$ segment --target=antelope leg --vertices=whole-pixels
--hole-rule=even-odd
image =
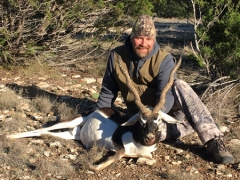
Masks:
[[[102,170],[113,163],[119,160],[124,156],[125,152],[125,150],[123,149],[119,149],[121,150],[118,150],[114,156],[112,156],[105,161],[97,165],[93,165],[89,164],[89,168],[90,170],[95,172],[96,173]]]

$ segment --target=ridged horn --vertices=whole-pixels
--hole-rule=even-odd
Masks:
[[[182,55],[181,55],[179,60],[175,66],[172,70],[170,74],[168,83],[165,86],[162,91],[159,102],[156,105],[151,112],[146,106],[142,104],[140,97],[140,96],[137,90],[133,85],[130,77],[128,73],[123,67],[121,63],[121,56],[120,58],[118,54],[117,56],[118,62],[120,69],[125,76],[127,81],[127,85],[130,90],[134,95],[135,100],[135,104],[136,104],[140,111],[145,117],[149,117],[153,115],[156,117],[155,115],[158,114],[161,109],[164,105],[166,101],[166,95],[168,90],[172,87],[174,80],[174,74],[180,66],[182,61]]]
[[[140,96],[137,89],[133,86],[132,81],[128,73],[123,67],[121,62],[121,58],[118,54],[117,56],[118,62],[120,69],[125,76],[126,77],[127,85],[130,90],[133,94],[134,95],[135,103],[138,108],[143,115],[146,116],[147,116],[147,115],[149,111],[149,109],[143,104],[142,103],[140,97]]]
[[[181,55],[179,60],[178,62],[172,70],[170,74],[168,83],[165,86],[162,91],[159,102],[153,109],[153,111],[152,109],[153,114],[158,113],[164,105],[165,104],[167,91],[172,87],[174,80],[174,74],[180,66],[182,61],[182,55]]]

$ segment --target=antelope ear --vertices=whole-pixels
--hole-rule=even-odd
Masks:
[[[140,113],[136,113],[138,114],[133,115],[128,121],[120,125],[123,126],[130,126],[136,123],[140,118]]]
[[[169,115],[161,111],[159,111],[159,114],[162,120],[168,123],[173,124],[181,123],[184,121],[177,120]]]

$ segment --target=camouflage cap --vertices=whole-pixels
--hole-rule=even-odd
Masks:
[[[130,38],[132,38],[138,36],[145,36],[153,38],[155,41],[156,39],[156,31],[154,23],[151,17],[151,16],[146,15],[142,15],[140,16],[139,16],[133,26]]]

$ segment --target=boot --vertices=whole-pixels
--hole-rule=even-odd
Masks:
[[[210,140],[205,144],[205,146],[208,152],[212,154],[216,163],[221,164],[233,163],[234,162],[234,158],[233,157],[227,149],[227,148],[224,143],[222,139],[218,137]]]

